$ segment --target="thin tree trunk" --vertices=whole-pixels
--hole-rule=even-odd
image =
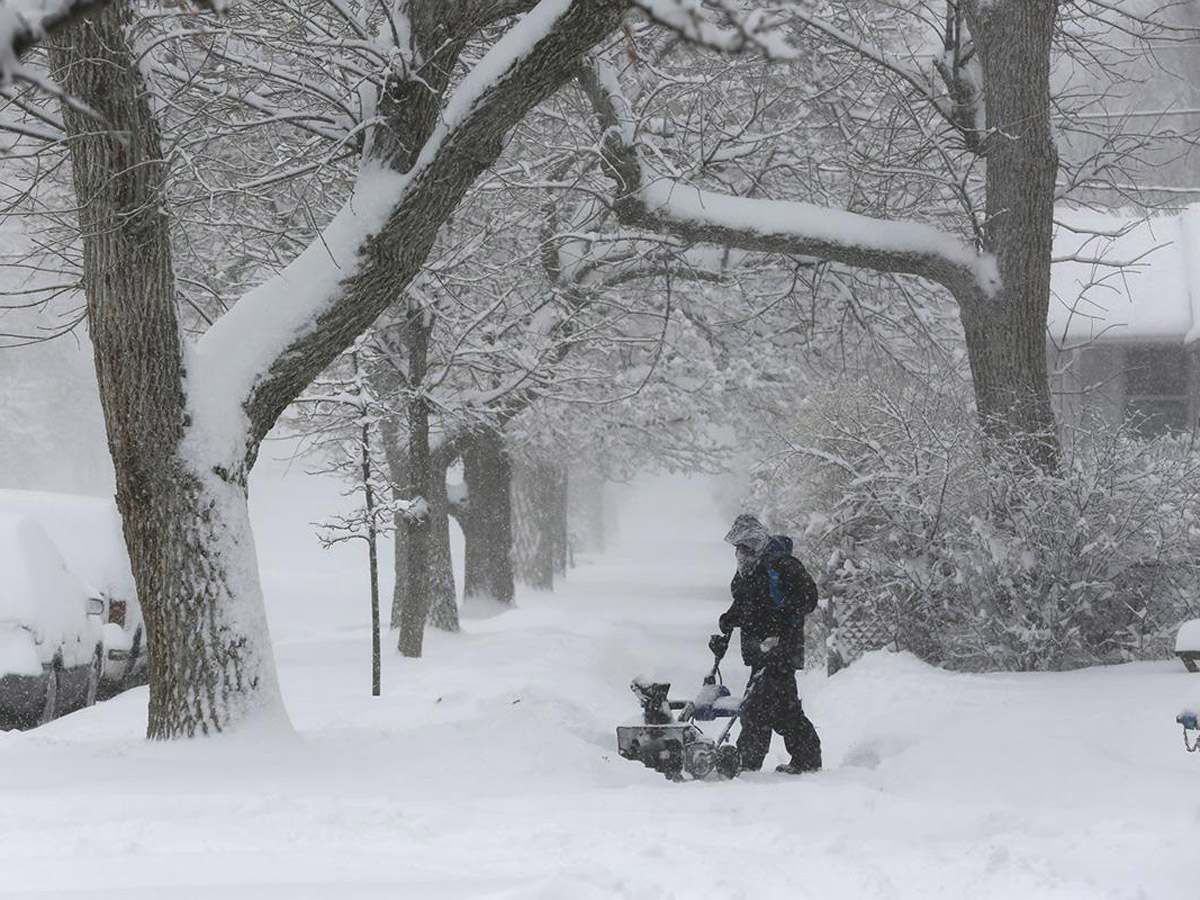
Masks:
[[[367,518],[367,536],[369,559],[372,629],[372,696],[380,696],[381,690],[380,605],[377,548],[377,529],[375,519],[375,508],[370,455],[370,431],[368,422],[364,422],[361,429],[361,472],[364,488],[364,499]]]
[[[65,91],[98,112],[105,128],[64,102],[61,110],[68,134],[83,250],[89,325],[109,446],[116,476],[116,499],[146,624],[150,693],[147,735],[153,739],[220,732],[248,718],[265,716],[286,721],[279,694],[249,521],[244,470],[232,471],[208,458],[202,423],[186,404],[181,333],[175,306],[175,283],[163,184],[166,172],[159,136],[140,74],[123,32],[129,5],[117,2],[52,41],[51,62]]]
[[[501,434],[491,430],[480,430],[465,439],[462,455],[467,492],[467,512],[461,520],[466,541],[464,599],[487,598],[500,603],[511,604],[515,597],[514,576],[511,556],[512,538],[512,514],[510,493],[512,477],[512,468]]]

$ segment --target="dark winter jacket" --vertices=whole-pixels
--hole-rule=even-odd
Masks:
[[[719,619],[719,629],[727,635],[735,628],[742,628],[741,650],[744,663],[752,668],[776,664],[800,670],[804,663],[804,617],[816,608],[818,596],[815,583],[801,562],[791,555],[792,543],[789,537],[774,536],[756,564],[750,571],[736,573],[731,583],[732,605]],[[779,637],[779,645],[767,655],[759,648],[762,641],[772,637]]]

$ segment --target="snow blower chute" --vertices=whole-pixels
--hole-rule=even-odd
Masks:
[[[1184,730],[1184,747],[1189,752],[1200,752],[1200,724],[1197,713],[1191,710],[1185,710],[1176,717],[1177,723],[1181,724]],[[1193,731],[1198,732],[1195,741],[1191,739],[1190,735]]]
[[[643,718],[642,724],[617,727],[618,752],[622,757],[638,761],[673,780],[704,779],[714,774],[724,778],[736,777],[739,767],[738,750],[728,740],[733,725],[741,715],[758,679],[759,671],[753,672],[743,697],[735,698],[723,683],[719,667],[722,655],[715,655],[714,664],[695,699],[686,701],[669,699],[670,684],[636,677],[630,685],[642,708]],[[704,734],[695,723],[718,720],[728,720],[718,737],[714,739]]]

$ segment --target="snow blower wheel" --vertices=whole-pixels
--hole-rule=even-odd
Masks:
[[[716,749],[715,769],[721,777],[731,779],[737,776],[740,766],[740,758],[736,746],[729,744],[724,744]]]
[[[685,771],[695,779],[703,779],[709,776],[714,770],[716,762],[715,748],[709,740],[692,742],[684,747],[684,757],[683,762]]]

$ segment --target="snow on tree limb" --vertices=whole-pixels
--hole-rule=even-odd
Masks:
[[[0,0],[0,84],[7,83],[19,69],[21,58],[48,35],[88,15],[106,4],[111,0]],[[195,5],[219,13],[226,9],[226,0],[195,0]]]
[[[360,249],[372,234],[379,232],[392,208],[399,200],[409,180],[372,162],[362,169],[353,195],[314,242],[274,278],[247,293],[209,329],[192,349],[187,363],[188,396],[192,414],[203,427],[192,431],[192,439],[204,444],[190,448],[199,458],[218,459],[228,464],[242,455],[250,425],[243,407],[257,381],[267,369],[311,323],[342,296],[341,284],[360,264]]]
[[[779,18],[763,10],[747,10],[739,5],[720,0],[702,3],[698,0],[634,0],[634,5],[656,23],[677,33],[688,42],[726,53],[733,53],[754,49],[773,59],[794,59],[798,55],[796,49],[789,45],[779,29]],[[714,16],[722,20],[714,22]]]
[[[206,459],[236,466],[254,455],[258,443],[291,400],[386,307],[400,296],[422,265],[441,224],[476,178],[500,153],[503,136],[530,109],[574,75],[580,56],[617,28],[627,6],[623,0],[542,0],[499,40],[442,104],[440,119],[408,173],[397,174],[376,163],[366,163],[355,195],[317,241],[273,280],[246,295],[202,337],[188,363],[189,396],[193,413],[204,426],[197,433]]]
[[[602,149],[604,167],[617,186],[612,208],[625,225],[672,234],[692,242],[723,244],[750,250],[820,258],[853,266],[925,277],[958,293],[993,295],[1000,283],[993,257],[928,224],[879,219],[808,203],[740,197],[711,191],[648,171],[640,158],[632,115],[612,68],[597,58],[580,69],[580,80],[604,131]]]

